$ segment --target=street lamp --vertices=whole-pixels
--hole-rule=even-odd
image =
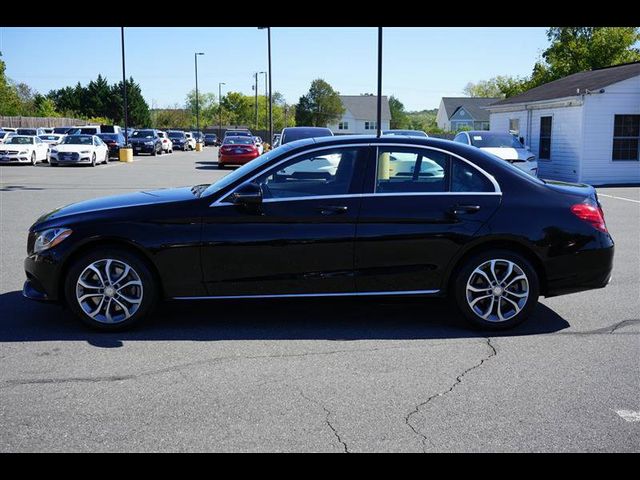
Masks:
[[[267,106],[265,105],[265,135],[267,135],[269,130],[268,115]],[[267,88],[267,72],[260,72],[258,73],[263,74],[266,76],[264,77],[265,83],[265,103],[267,102],[268,91]]]
[[[204,55],[204,53],[200,52],[196,53],[194,53],[195,67],[195,74],[196,96],[196,122],[197,126],[196,130],[199,136],[199,134],[200,130],[199,125],[199,106],[198,83],[198,76],[197,61],[197,57],[201,55]],[[198,136],[198,142],[200,139]]]
[[[273,133],[272,108],[272,92],[271,69],[271,42],[270,27],[257,27],[260,29],[266,29],[268,36],[268,64],[269,86],[269,136],[268,143],[270,144],[272,143]]]
[[[378,27],[378,86],[377,111],[377,137],[381,137],[381,110],[382,102],[381,98],[382,90],[382,27]]]
[[[259,119],[258,114],[259,110],[258,105],[258,75],[260,74],[264,74],[267,72],[256,72],[254,73],[255,81],[255,88],[254,86],[255,94],[255,129],[258,130],[259,126]],[[266,96],[265,99],[266,101]]]
[[[221,87],[222,85],[226,85],[227,84],[222,82],[220,83],[219,84],[219,121],[218,138],[221,138],[221,124],[222,118],[221,99]]]
[[[124,114],[125,138],[125,147],[128,147],[128,117],[127,94],[126,76],[125,69],[125,60],[124,27],[121,27],[121,37],[122,59],[123,85],[123,92]]]

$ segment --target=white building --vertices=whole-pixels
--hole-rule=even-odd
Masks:
[[[377,128],[377,96],[373,95],[340,95],[340,98],[346,110],[341,118],[338,122],[326,125],[335,135],[356,134],[376,134]],[[382,96],[381,121],[381,126],[382,130],[389,130],[391,116],[387,96]]]
[[[525,143],[538,158],[539,177],[598,185],[611,184],[639,184],[640,178],[640,61],[601,69],[577,73],[532,89],[519,95],[499,101],[489,106],[491,131],[510,131],[523,138]]]

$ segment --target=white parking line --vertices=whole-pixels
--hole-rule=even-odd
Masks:
[[[640,422],[640,411],[622,410],[616,410],[616,413],[622,418],[628,422]]]
[[[623,197],[619,197],[605,194],[599,193],[598,192],[598,196],[612,198],[620,200],[627,201],[640,204],[640,201],[638,200],[630,199]]]

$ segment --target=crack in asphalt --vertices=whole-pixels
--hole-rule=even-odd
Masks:
[[[587,335],[608,334],[612,334],[618,330],[627,326],[633,325],[640,324],[640,319],[626,319],[605,327],[603,327],[596,329],[584,331],[569,331],[567,332],[563,331],[555,333],[555,335]],[[636,332],[627,332],[632,334]]]
[[[241,356],[235,355],[210,358],[202,360],[139,373],[138,374],[85,377],[52,378],[36,379],[11,379],[2,381],[0,385],[0,389],[22,385],[47,384],[82,383],[89,383],[110,382],[132,380],[144,377],[163,374],[191,367],[226,361],[259,359],[278,358],[297,358],[309,356],[319,356],[346,353],[370,352],[408,348],[414,347],[405,345],[403,346],[370,348],[364,349],[344,349],[321,352],[308,352],[293,354],[284,354]]]
[[[443,396],[453,391],[455,387],[459,385],[462,381],[462,378],[468,373],[478,368],[484,364],[484,362],[497,355],[497,351],[491,342],[491,338],[488,338],[486,343],[491,350],[488,356],[483,357],[480,362],[465,370],[456,377],[455,381],[451,386],[451,387],[444,391],[431,396],[421,403],[415,406],[414,410],[408,413],[405,418],[405,422],[417,436],[422,437],[421,443],[422,441],[423,452],[426,453],[426,445],[427,437],[411,424],[411,417],[419,413],[420,409],[428,404],[435,399]]]
[[[350,453],[347,444],[342,439],[339,434],[337,430],[330,421],[331,412],[328,410],[324,404],[307,396],[300,390],[299,392],[302,397],[308,401],[317,405],[321,407],[324,411],[326,415],[325,422],[332,432],[338,441],[342,446],[344,450],[344,453]]]

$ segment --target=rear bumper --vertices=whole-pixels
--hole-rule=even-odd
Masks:
[[[583,250],[575,253],[550,260],[547,265],[547,286],[545,296],[549,297],[579,292],[587,290],[603,288],[610,282],[613,268],[614,246],[589,250]]]
[[[238,154],[236,155],[220,155],[218,161],[219,165],[243,165],[258,157],[260,155],[254,154],[246,154],[242,155]]]

